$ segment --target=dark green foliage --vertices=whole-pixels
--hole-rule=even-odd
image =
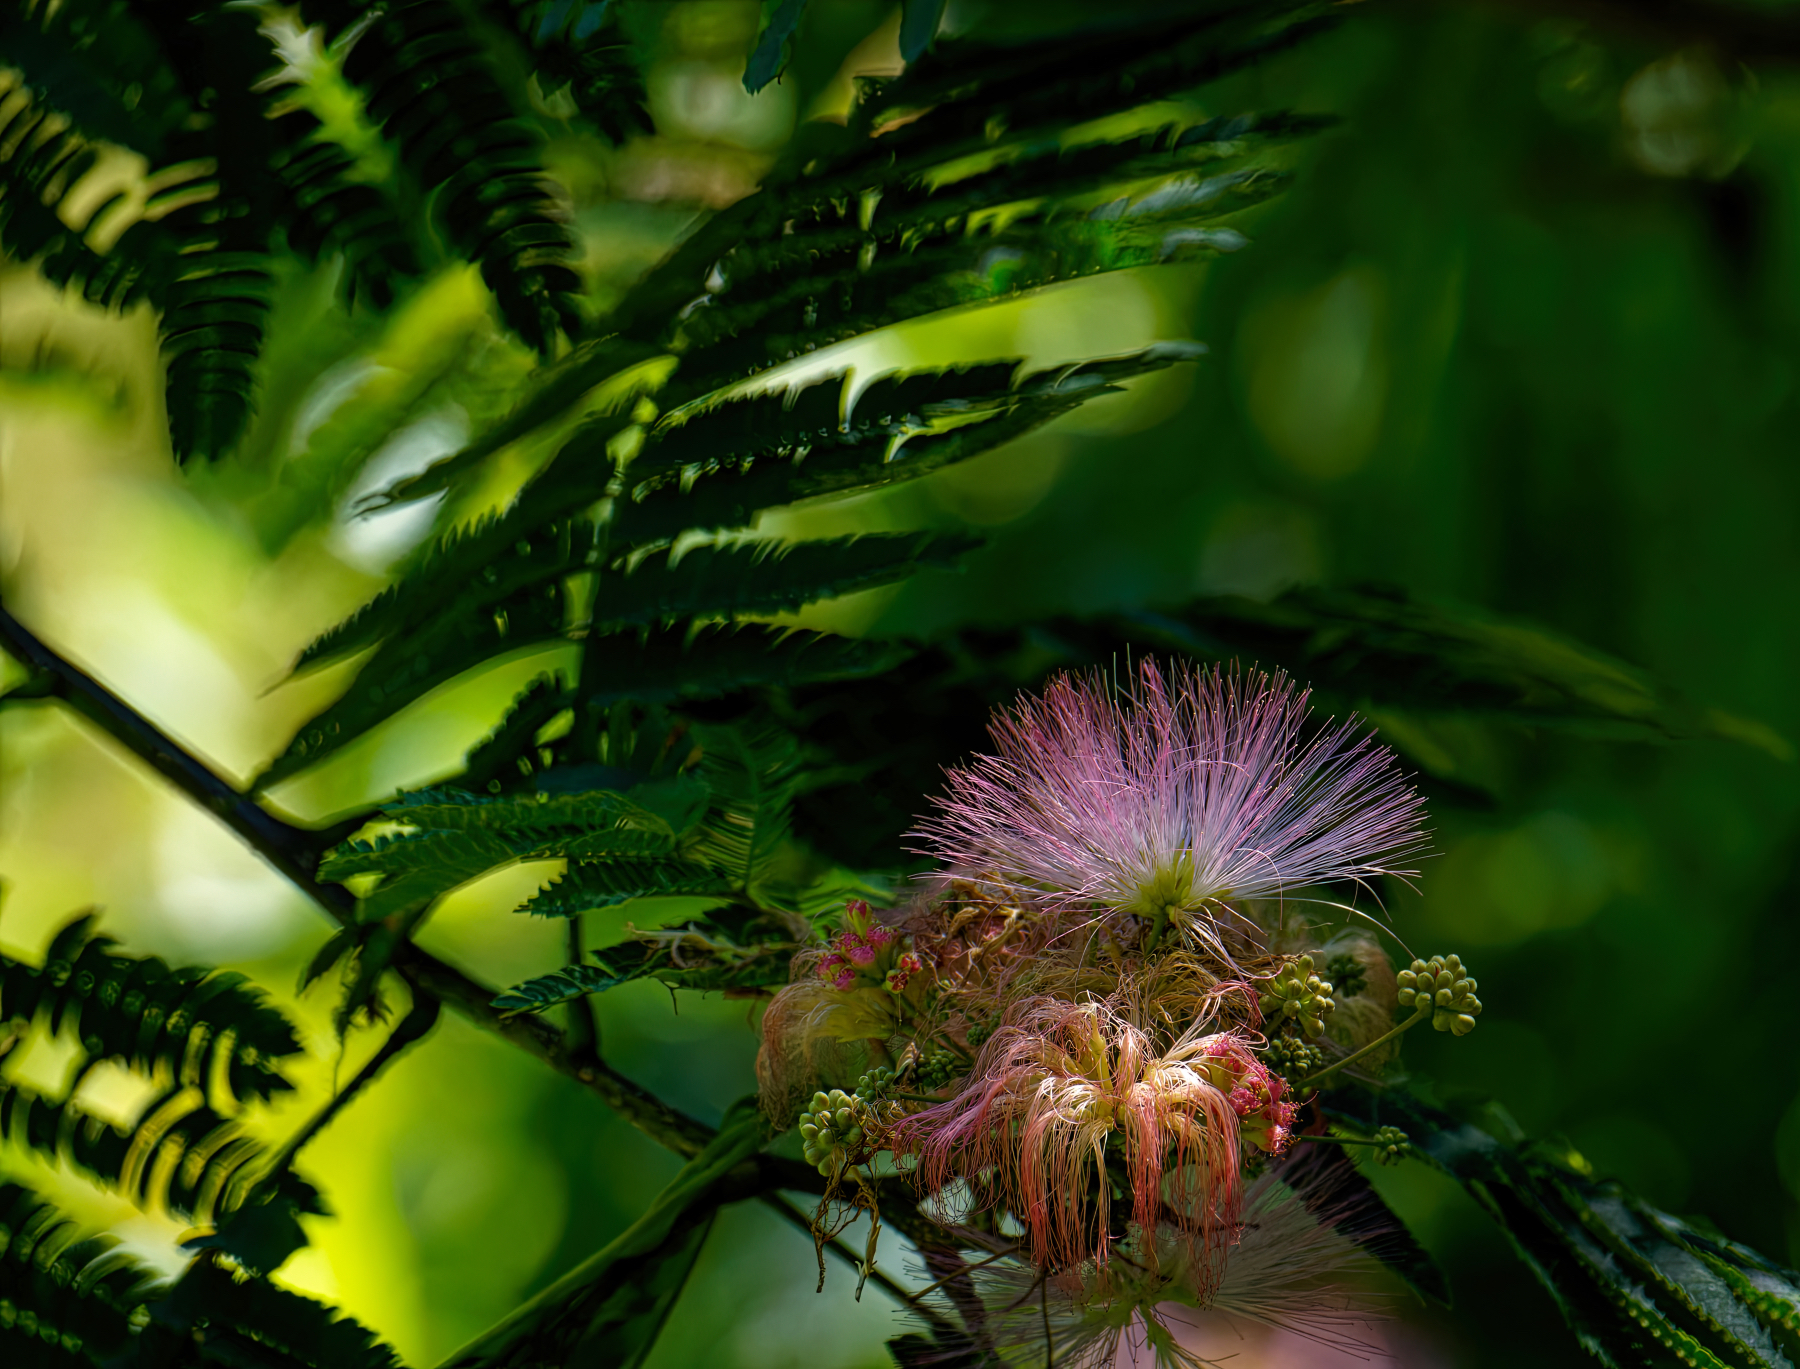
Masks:
[[[1299,589],[1267,604],[1234,597],[1200,598],[1164,611],[1053,619],[1015,630],[968,629],[919,649],[899,667],[868,680],[808,686],[783,695],[784,722],[835,764],[823,768],[801,801],[801,835],[850,862],[883,862],[915,817],[919,796],[939,789],[942,768],[983,745],[987,713],[1060,669],[1122,671],[1135,656],[1154,655],[1288,671],[1315,687],[1315,705],[1327,713],[1372,712],[1379,717],[1383,739],[1431,774],[1445,769],[1428,736],[1418,737],[1407,724],[1441,718],[1469,718],[1643,741],[1724,736],[1783,756],[1788,742],[1756,722],[1693,704],[1642,671],[1530,625],[1509,623],[1469,609],[1415,601],[1396,591]],[[910,723],[898,736],[885,721],[903,709]],[[1451,796],[1480,801],[1479,791],[1452,789]],[[842,801],[854,784],[856,803]]]
[[[730,907],[651,931],[639,932],[626,941],[591,953],[596,965],[577,965],[515,985],[494,1000],[494,1006],[506,1012],[538,1012],[563,1002],[649,976],[673,988],[746,992],[774,989],[788,982],[790,958],[800,947],[791,920],[743,907]],[[638,890],[629,897],[660,893],[710,893],[720,887],[716,874],[711,887]],[[568,914],[603,905],[585,902],[579,895],[563,896]]]
[[[594,631],[665,624],[684,619],[792,612],[811,602],[890,583],[924,567],[950,568],[981,543],[973,537],[912,534],[880,534],[799,544],[758,543],[694,549],[672,564],[667,553],[655,553],[628,571],[601,576],[591,614]]]
[[[578,277],[566,262],[575,255],[574,240],[544,192],[536,131],[523,118],[492,68],[483,31],[471,24],[464,10],[446,0],[405,0],[363,12],[371,18],[345,59],[344,75],[365,92],[369,114],[397,145],[403,164],[422,190],[433,197],[436,220],[459,257],[477,263],[507,324],[530,346],[547,354],[558,334],[579,332]],[[335,32],[342,5],[302,4],[301,13]]]
[[[233,1208],[243,1195],[231,1186],[252,1176],[264,1151],[244,1134],[240,1124],[207,1106],[198,1089],[170,1085],[151,1097],[133,1126],[123,1130],[90,1114],[73,1102],[53,1102],[18,1084],[0,1080],[0,1136],[47,1157],[58,1157],[142,1207],[160,1207],[201,1224],[212,1221],[219,1210]]]
[[[657,861],[623,859],[572,863],[567,873],[554,879],[523,905],[521,910],[540,916],[573,917],[585,912],[617,906],[643,897],[724,895],[732,891],[729,883],[718,871],[695,862],[671,858]]]
[[[245,1278],[204,1255],[151,1308],[154,1327],[197,1343],[201,1362],[226,1365],[267,1364],[325,1369],[398,1369],[400,1362],[394,1352],[359,1323],[314,1300],[257,1278]]]
[[[1196,358],[1205,348],[1171,342],[1124,357],[1080,363],[1013,379],[1017,363],[1002,361],[950,370],[883,377],[859,394],[849,415],[841,416],[843,377],[821,381],[788,395],[770,394],[731,401],[655,431],[624,473],[625,497],[614,514],[612,537],[623,544],[661,544],[690,528],[729,529],[747,526],[762,510],[804,499],[847,495],[913,479],[993,449],[1099,395],[1114,392],[1113,382]]]
[[[383,305],[392,298],[394,282],[421,269],[412,242],[387,197],[354,179],[351,159],[323,139],[319,120],[289,102],[286,88],[255,85],[276,70],[275,55],[254,10],[190,3],[145,7],[29,3],[9,17],[7,51],[18,61],[30,99],[15,106],[9,130],[30,153],[0,163],[0,248],[36,263],[54,283],[79,286],[88,298],[118,309],[144,297],[161,310],[172,439],[177,456],[220,454],[236,442],[254,407],[255,372],[269,305],[277,224],[288,246],[310,257],[342,251],[348,264],[347,288]],[[56,215],[97,160],[92,138],[142,150],[156,170],[211,163],[211,179],[178,179],[101,255]],[[83,215],[81,229],[93,224],[118,201],[117,197]]]
[[[753,95],[777,78],[788,63],[795,33],[804,12],[807,0],[763,0],[761,25],[756,45],[749,57],[743,79],[744,88]]]
[[[0,954],[0,1018],[28,1024],[39,1018],[51,1033],[74,1032],[90,1061],[115,1060],[181,1087],[209,1088],[216,1077],[234,1097],[264,1098],[292,1087],[278,1071],[279,1062],[301,1050],[291,1025],[242,974],[194,967],[173,970],[157,957],[133,957],[116,952],[111,938],[96,934],[91,913],[72,922],[54,937],[42,967],[33,967]]]
[[[1557,1304],[1584,1347],[1607,1365],[1661,1364],[1750,1365],[1771,1369],[1800,1350],[1800,1276],[1743,1247],[1653,1208],[1615,1183],[1595,1183],[1580,1156],[1550,1146],[1530,1146],[1502,1109],[1491,1103],[1482,1115],[1464,1121],[1424,1104],[1403,1091],[1338,1090],[1329,1095],[1330,1110],[1364,1132],[1392,1124],[1407,1132],[1415,1155],[1462,1182],[1495,1219]]]
[[[585,120],[609,140],[621,142],[631,135],[652,131],[646,108],[642,76],[621,22],[617,0],[489,0],[489,8],[506,12],[530,56],[545,97],[566,91]]]
[[[86,1237],[77,1225],[28,1188],[0,1180],[0,1349],[9,1368],[116,1363],[134,1348],[133,1312],[145,1299],[150,1276],[118,1250],[112,1237]]]

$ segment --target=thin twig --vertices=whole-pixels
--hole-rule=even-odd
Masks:
[[[440,1001],[432,996],[421,993],[410,1011],[346,1087],[340,1090],[284,1145],[271,1169],[286,1169],[308,1143],[393,1060],[430,1032],[440,1017]]]
[[[811,1237],[813,1233],[812,1223],[803,1212],[780,1193],[771,1192],[760,1195],[760,1200],[790,1223]],[[910,1295],[904,1287],[878,1269],[870,1269],[867,1278],[903,1305],[910,1303]],[[862,1273],[862,1260],[841,1239],[833,1237],[824,1243],[824,1248],[854,1270]],[[949,1326],[948,1322],[932,1309],[920,1307],[919,1312],[938,1326]]]
[[[907,1296],[907,1301],[916,1306],[928,1295],[950,1281],[957,1279],[1015,1253],[1019,1247],[1013,1246],[990,1255],[986,1258],[971,1264],[965,1264],[922,1289]]]
[[[1310,1090],[1321,1080],[1361,1058],[1425,1020],[1433,1014],[1433,1004],[1426,999],[1412,1017],[1356,1051],[1336,1061],[1295,1084],[1292,1090],[1297,1094]]]
[[[569,1003],[568,1049],[571,1056],[584,1061],[600,1059],[600,1028],[592,997],[581,993]],[[584,964],[583,919],[579,914],[568,918],[567,941],[567,961],[572,966]]]

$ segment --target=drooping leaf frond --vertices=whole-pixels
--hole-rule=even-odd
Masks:
[[[1776,1369],[1800,1343],[1800,1276],[1739,1245],[1656,1209],[1614,1182],[1596,1182],[1582,1157],[1564,1148],[1529,1145],[1505,1111],[1492,1103],[1481,1116],[1461,1120],[1394,1089],[1377,1094],[1341,1090],[1332,1095],[1333,1105],[1366,1131],[1382,1125],[1399,1125],[1419,1158],[1462,1182],[1496,1220],[1587,1349],[1614,1363],[1746,1364]]]
[[[353,21],[358,24],[356,41],[344,63],[344,76],[366,93],[369,114],[397,145],[402,163],[423,191],[434,196],[437,221],[457,254],[478,265],[508,325],[532,348],[548,354],[558,334],[579,332],[578,277],[567,263],[576,255],[573,236],[543,187],[538,137],[496,75],[481,31],[471,25],[464,11],[447,0],[405,0],[373,10],[329,0],[301,4],[302,15],[334,37]]]
[[[601,576],[591,615],[595,631],[659,625],[687,619],[792,612],[814,601],[888,584],[926,566],[948,568],[981,543],[972,537],[923,534],[878,535],[794,544],[756,543],[692,549],[672,564],[667,554],[659,552],[626,572]]]
[[[184,1087],[210,1088],[216,1077],[235,1097],[265,1098],[293,1087],[279,1072],[280,1063],[301,1050],[291,1024],[242,974],[198,967],[171,969],[157,957],[135,957],[118,953],[111,938],[96,933],[92,914],[75,919],[53,938],[41,968],[0,955],[0,1017],[28,1023],[40,1017],[51,1033],[73,1032],[90,1061],[113,1060]]]
[[[138,1333],[134,1314],[152,1295],[153,1276],[120,1250],[114,1238],[90,1235],[38,1194],[18,1184],[0,1180],[0,1350],[9,1366],[30,1369],[46,1366],[100,1365],[125,1362],[135,1349]]]

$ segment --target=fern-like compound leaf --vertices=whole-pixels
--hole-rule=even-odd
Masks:
[[[684,619],[707,619],[792,612],[812,602],[894,582],[925,566],[952,569],[963,555],[981,545],[973,536],[914,534],[889,534],[785,545],[763,543],[693,548],[672,564],[667,552],[656,553],[627,572],[602,575],[591,611],[595,631],[668,624]]]
[[[123,1252],[112,1237],[90,1235],[40,1195],[16,1182],[0,1181],[0,1348],[8,1367],[98,1365],[129,1362],[139,1340],[135,1314],[151,1295],[154,1277]]]
[[[136,957],[117,952],[111,938],[97,934],[92,914],[74,920],[53,938],[42,966],[32,966],[0,953],[0,1014],[15,1021],[40,1019],[51,1033],[73,1032],[90,1061],[115,1060],[151,1076],[204,1090],[220,1079],[235,1097],[265,1098],[293,1087],[279,1072],[280,1063],[301,1051],[293,1026],[242,974],[195,967],[172,969],[157,957]]]

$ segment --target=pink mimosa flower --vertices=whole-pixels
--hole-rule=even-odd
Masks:
[[[1026,697],[990,724],[997,752],[949,773],[949,791],[917,834],[952,876],[999,886],[1011,895],[1069,908],[1088,906],[1145,919],[1156,934],[1172,923],[1191,947],[1230,960],[1220,926],[1229,901],[1283,899],[1321,883],[1417,873],[1395,866],[1423,852],[1422,802],[1403,779],[1389,750],[1361,734],[1354,719],[1306,732],[1308,694],[1283,676],[1175,665],[1167,677],[1153,661],[1144,661],[1133,688],[1115,689],[1100,676],[1060,675],[1036,698]]]
[[[1130,1183],[1133,1222],[1148,1229],[1171,1219],[1203,1254],[1233,1237],[1240,1200],[1240,1120],[1209,1066],[1207,1048],[1221,1038],[1190,1031],[1165,1052],[1157,1052],[1149,1034],[1106,1006],[1045,999],[1024,1005],[982,1048],[969,1083],[957,1097],[903,1120],[890,1137],[894,1152],[917,1155],[919,1181],[930,1192],[945,1189],[960,1177],[977,1186],[977,1201],[1004,1206],[1026,1224],[1034,1264],[1057,1268],[1105,1258],[1113,1236],[1106,1162],[1109,1145],[1119,1148]]]

